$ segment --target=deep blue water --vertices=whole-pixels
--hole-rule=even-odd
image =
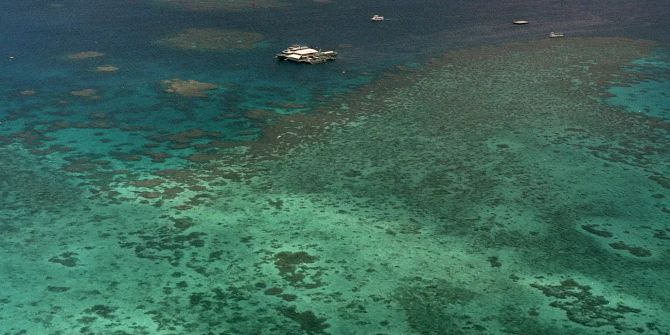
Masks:
[[[209,73],[213,76],[242,67],[243,71],[235,80],[304,80],[301,84],[320,86],[323,80],[329,80],[342,70],[353,71],[352,77],[363,72],[377,72],[399,63],[418,60],[435,53],[466,45],[539,38],[544,37],[547,30],[555,30],[578,36],[621,35],[667,42],[669,26],[666,18],[670,10],[664,1],[646,1],[633,4],[623,1],[611,1],[606,4],[582,1],[565,4],[549,1],[526,2],[520,1],[501,3],[493,1],[399,1],[375,2],[341,1],[323,4],[303,1],[287,8],[265,9],[237,12],[189,12],[167,7],[158,8],[149,1],[125,1],[117,2],[93,1],[61,1],[62,7],[53,7],[42,1],[3,2],[0,25],[3,33],[3,42],[0,49],[4,57],[3,74],[17,81],[41,81],[55,70],[53,65],[63,65],[58,56],[79,50],[98,50],[107,53],[115,62],[121,62],[140,78],[147,80],[152,67],[159,68],[161,73]],[[167,34],[191,27],[216,27],[261,33],[267,37],[267,48],[242,53],[189,55],[153,46],[153,42]],[[276,66],[271,55],[293,42],[301,42],[326,48],[336,48],[341,44],[352,44],[351,48],[341,49],[341,61],[316,69],[296,69]],[[522,30],[509,24],[510,18],[530,17],[533,23]],[[383,13],[389,20],[382,25],[369,24],[370,13]],[[17,58],[12,62],[5,61],[12,55]],[[69,71],[66,76],[76,80]]]
[[[41,96],[64,94],[78,88],[92,87],[101,90],[106,97],[122,94],[120,99],[105,99],[100,108],[111,109],[118,115],[137,109],[158,107],[150,99],[124,100],[129,95],[151,96],[160,80],[178,77],[214,82],[228,88],[217,108],[233,113],[241,110],[267,107],[268,98],[259,97],[258,91],[274,93],[278,102],[313,105],[315,96],[346,91],[370,80],[384,71],[393,70],[396,65],[420,62],[431,56],[461,47],[542,38],[550,31],[562,31],[573,36],[627,36],[667,42],[670,25],[666,19],[670,6],[661,0],[630,4],[624,1],[601,3],[582,1],[567,4],[550,1],[527,2],[465,1],[387,1],[372,2],[340,1],[326,4],[301,0],[290,7],[233,12],[212,12],[186,11],[148,1],[64,1],[60,2],[22,1],[2,3],[0,14],[0,29],[4,37],[0,46],[2,91],[6,96],[24,88],[42,92]],[[198,52],[178,51],[154,45],[155,40],[191,27],[214,27],[261,33],[266,37],[261,47],[248,51],[224,52]],[[277,63],[271,58],[274,53],[295,42],[337,49],[341,55],[339,61],[320,67],[298,67]],[[121,67],[120,74],[103,79],[82,63],[63,62],[64,54],[93,49],[107,54],[101,61]],[[533,23],[523,29],[509,24],[510,20],[517,17],[530,17]],[[382,24],[371,24],[368,19],[374,13],[384,14],[388,20]]]

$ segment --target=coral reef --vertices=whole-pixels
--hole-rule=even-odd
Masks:
[[[104,53],[96,51],[84,51],[80,52],[74,53],[66,55],[68,56],[66,57],[71,60],[80,60],[101,57],[105,55]]]
[[[325,330],[330,326],[327,322],[326,324],[327,318],[318,317],[311,311],[297,312],[295,305],[287,308],[281,308],[280,311],[283,315],[299,323],[301,329],[305,331],[308,334],[325,334]]]
[[[191,28],[164,38],[156,42],[160,45],[172,48],[185,50],[208,51],[228,51],[242,49],[251,49],[260,41],[264,38],[262,34],[251,32],[247,32],[228,30],[224,30],[213,28]]]
[[[587,327],[596,327],[611,326],[620,331],[633,330],[625,322],[626,315],[630,313],[640,314],[641,310],[624,305],[620,303],[613,307],[605,297],[596,295],[591,292],[591,287],[585,285],[581,285],[576,281],[572,279],[562,280],[559,285],[543,285],[534,283],[530,286],[542,291],[545,296],[558,299],[550,303],[550,306],[564,310],[568,318],[572,321]]]
[[[405,311],[409,326],[416,332],[420,334],[465,334],[473,330],[479,333],[485,332],[486,328],[470,315],[460,313],[461,307],[476,298],[477,294],[465,288],[454,285],[444,280],[431,281],[420,278],[412,278],[406,286],[399,288],[395,298]]]
[[[406,66],[352,93],[343,93],[313,110],[313,103],[286,103],[287,97],[260,107],[238,103],[239,96],[218,91],[207,100],[185,99],[181,96],[206,97],[217,85],[179,79],[163,81],[161,86],[174,96],[161,93],[152,79],[141,89],[115,90],[132,72],[103,77],[67,63],[93,84],[106,94],[103,102],[62,104],[53,100],[63,95],[26,82],[41,94],[29,99],[16,99],[17,88],[9,88],[6,129],[0,138],[0,194],[3,198],[0,224],[6,253],[0,257],[1,267],[11,269],[2,281],[0,320],[13,320],[2,324],[0,333],[62,333],[74,329],[82,334],[376,334],[598,334],[664,331],[668,327],[667,276],[667,190],[663,176],[667,175],[667,127],[661,122],[606,106],[597,98],[611,81],[638,80],[621,67],[649,50],[649,42],[618,39],[571,39],[542,41],[456,51],[421,67]],[[248,123],[266,125],[261,141],[229,141],[231,131]],[[610,248],[639,252],[634,245],[649,247],[656,257],[624,257]],[[286,117],[270,111],[279,108],[301,109]],[[154,78],[168,78],[162,68]]]
[[[97,72],[106,73],[114,73],[118,71],[119,69],[118,67],[111,65],[100,65],[102,66],[97,66],[96,69]]]
[[[622,241],[621,241],[616,242],[608,244],[614,249],[619,250],[625,250],[629,252],[631,254],[637,257],[648,257],[652,255],[651,251],[641,247],[629,245]]]
[[[78,259],[74,256],[77,256],[77,253],[73,252],[65,252],[57,256],[55,256],[49,259],[49,262],[60,264],[67,267],[73,267],[77,266]]]
[[[164,80],[160,83],[165,86],[165,92],[177,94],[183,96],[188,97],[207,98],[207,91],[214,89],[218,87],[216,84],[200,82],[195,80],[182,80],[178,78],[176,78],[169,80]]]
[[[587,225],[582,225],[582,229],[594,235],[607,238],[614,236],[611,232],[604,230],[598,228],[598,225],[594,224],[591,224]]]
[[[98,92],[96,89],[86,88],[88,89],[75,90],[70,92],[71,95],[78,97],[86,98],[94,100],[99,99],[100,99],[100,95],[99,97]]]

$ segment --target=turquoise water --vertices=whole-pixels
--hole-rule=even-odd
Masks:
[[[646,76],[640,79],[623,86],[612,87],[609,91],[613,96],[607,101],[614,105],[623,106],[631,112],[643,113],[647,115],[662,119],[666,119],[670,118],[670,109],[667,103],[670,90],[670,65],[667,50],[659,50],[657,53],[649,57],[637,60],[632,63],[629,71]]]
[[[669,334],[668,283],[670,239],[670,131],[668,5],[661,1],[589,3],[458,1],[402,1],[361,3],[356,1],[148,1],[25,1],[0,4],[0,101],[0,334]],[[160,40],[194,28],[262,34],[260,42],[220,49],[170,47]],[[271,56],[291,43],[306,43],[340,52],[337,61],[316,66],[277,63]],[[199,36],[185,43],[218,47],[228,42]],[[509,24],[514,17],[528,17],[532,24],[522,27]],[[567,33],[564,39],[545,38],[551,30]],[[381,23],[368,22],[373,13],[389,18]]]

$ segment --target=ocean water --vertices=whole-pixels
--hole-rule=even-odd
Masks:
[[[663,1],[409,1],[185,0],[85,1],[9,1],[0,4],[0,234],[0,334],[669,334],[670,318],[670,144],[670,4]],[[295,42],[338,51],[337,61],[311,66],[276,62],[272,55]],[[514,18],[529,18],[529,26],[511,25]],[[565,39],[548,39],[549,31],[565,32]],[[370,23],[373,13],[386,16],[385,22]]]

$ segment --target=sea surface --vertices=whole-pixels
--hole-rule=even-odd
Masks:
[[[670,123],[670,2],[659,0],[627,1],[353,0],[49,0],[1,1],[0,7],[0,335],[29,334],[580,334],[670,334]],[[335,61],[315,66],[275,61],[274,54],[295,43],[339,52]],[[548,39],[551,31],[565,33],[565,38]],[[384,22],[370,22],[373,14],[385,15]],[[512,25],[514,19],[529,19],[529,25]]]

